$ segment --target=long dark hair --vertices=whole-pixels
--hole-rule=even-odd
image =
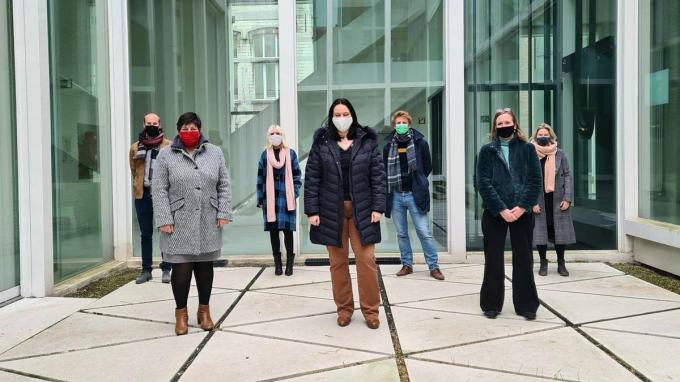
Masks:
[[[355,139],[357,131],[361,126],[358,122],[357,116],[355,111],[350,101],[345,98],[336,98],[332,103],[328,111],[327,128],[329,136],[336,141],[340,140],[340,137],[336,128],[332,121],[334,112],[334,108],[338,105],[343,105],[347,107],[353,120],[352,124],[348,130],[347,139]]]

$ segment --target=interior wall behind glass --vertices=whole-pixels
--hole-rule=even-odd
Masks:
[[[677,21],[680,5],[677,1],[655,0],[647,2],[640,2],[640,51],[640,88],[639,155],[639,213],[640,217],[680,226],[680,171],[678,167],[677,146],[680,141],[680,131],[677,127],[676,119],[680,109],[680,26]]]
[[[616,245],[616,197],[615,69],[616,0],[567,0],[563,1],[511,0],[466,0],[465,44],[466,118],[466,196],[467,249],[482,250],[481,213],[481,200],[474,187],[476,156],[482,145],[487,143],[492,117],[497,108],[511,107],[518,117],[520,127],[530,135],[542,121],[555,127],[559,144],[570,162],[574,185],[573,216],[578,244],[569,248],[590,249],[613,249]]]
[[[443,1],[403,0],[361,2],[342,0],[297,0],[296,4],[297,18],[298,141],[303,167],[316,129],[326,124],[328,108],[334,98],[347,97],[356,109],[358,122],[375,130],[379,136],[379,145],[382,150],[385,138],[391,130],[390,117],[396,110],[406,110],[413,116],[413,127],[421,132],[429,141],[434,169],[431,179],[431,196],[433,201],[430,216],[439,251],[447,251],[445,144],[446,131],[443,126]],[[399,251],[394,226],[390,219],[382,219],[382,243],[375,248],[377,252],[394,253]],[[312,254],[325,252],[325,248],[309,243],[307,217],[301,214],[301,251]],[[414,250],[420,252],[421,248],[415,232],[411,226],[411,242]]]
[[[19,285],[19,229],[17,199],[16,140],[13,63],[12,46],[12,2],[8,1],[0,5],[0,130],[4,139],[0,139],[0,180],[0,209],[0,256],[0,292]]]
[[[52,153],[54,252],[54,277],[55,283],[113,258],[112,228],[111,141],[109,112],[108,37],[106,19],[107,1],[75,0],[59,1],[49,0],[48,5],[48,14],[50,41],[50,66],[52,110]]]

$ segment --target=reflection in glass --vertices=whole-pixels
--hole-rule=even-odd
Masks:
[[[677,27],[677,15],[680,10],[680,2],[666,0],[655,0],[647,2],[640,2],[640,57],[639,154],[639,216],[680,226],[680,170],[678,169],[677,146],[680,141],[680,130],[677,122],[680,109],[680,94],[678,90],[680,67],[680,31]]]
[[[102,1],[74,0],[66,2],[50,0],[49,4],[50,60],[52,103],[52,131],[54,262],[54,281],[59,282],[70,276],[112,259],[113,255],[112,231],[111,138],[109,120],[109,105],[106,3]]]
[[[574,247],[588,249],[613,249],[616,245],[615,147],[615,58],[616,0],[578,0],[564,1],[508,0],[498,1],[466,0],[465,42],[466,114],[466,211],[468,251],[482,249],[481,216],[481,200],[474,189],[474,172],[476,155],[482,145],[488,142],[487,136],[493,111],[500,107],[511,107],[518,115],[520,126],[530,133],[542,121],[555,127],[561,146],[571,163],[574,180],[573,216],[578,244]]]
[[[439,251],[447,251],[446,212],[445,144],[446,133],[443,127],[443,2],[420,0],[415,1],[401,0],[366,2],[356,7],[357,2],[346,0],[297,0],[297,25],[298,139],[301,168],[305,166],[314,131],[324,124],[330,103],[337,97],[346,97],[353,103],[360,123],[376,130],[380,137],[380,147],[390,128],[390,116],[399,109],[408,110],[414,119],[414,127],[424,134],[430,144],[435,171],[431,177],[433,230]],[[393,222],[385,218],[382,225],[382,243],[376,247],[376,252],[391,253],[399,252]],[[324,249],[309,243],[307,220],[301,216],[301,251],[308,253],[322,253]],[[412,243],[415,251],[421,251],[420,244],[412,230]]]

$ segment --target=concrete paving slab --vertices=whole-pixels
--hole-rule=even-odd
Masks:
[[[539,262],[534,262],[534,274],[536,285],[544,285],[592,279],[622,275],[626,274],[603,263],[567,263],[567,268],[570,273],[569,277],[560,276],[557,272],[557,265],[554,261],[549,263],[547,276],[538,276]],[[512,266],[507,264],[505,274],[512,279]]]
[[[323,282],[321,283],[308,284],[285,287],[254,290],[258,292],[279,295],[285,295],[316,298],[333,300],[332,287],[332,282]],[[352,283],[354,300],[358,302],[358,288],[356,280],[353,279]]]
[[[101,308],[84,310],[89,313],[96,313],[149,320],[159,322],[175,324],[175,311],[176,305],[174,299],[154,302]],[[210,300],[211,316],[215,322],[225,313],[241,292],[236,291],[230,292],[225,292],[219,293],[213,293]],[[198,306],[198,297],[189,297],[187,305],[189,312],[189,324],[194,326],[198,325],[196,317],[196,313]]]
[[[290,296],[256,292],[247,292],[239,303],[226,319],[221,327],[227,327],[296,317],[333,313],[336,312],[336,306],[332,300],[306,297]]]
[[[251,289],[259,289],[297,285],[315,283],[326,282],[330,281],[330,273],[315,271],[310,271],[303,269],[297,269],[292,276],[276,276],[273,272],[264,272],[253,285]]]
[[[618,318],[645,313],[648,313],[680,307],[680,303],[671,301],[651,300],[632,298],[603,296],[588,294],[542,290],[539,290],[539,297],[541,300],[568,320],[575,324],[581,324],[601,320]]]
[[[624,276],[605,278],[567,283],[547,285],[539,288],[541,290],[551,290],[594,294],[601,295],[646,299],[670,301],[680,301],[680,295],[639,279],[632,276],[624,275]]]
[[[372,330],[367,327],[360,311],[355,311],[351,323],[345,327],[339,327],[336,322],[337,314],[335,313],[243,326],[232,327],[224,330],[235,332],[261,335],[285,339],[326,345],[350,349],[368,351],[385,354],[393,354],[393,346],[384,310],[381,308],[380,315],[381,324],[378,330]]]
[[[536,378],[528,376],[473,368],[425,361],[408,358],[406,361],[407,368],[411,382],[446,382],[455,381],[478,382],[545,382],[546,380],[542,378]]]
[[[301,377],[286,379],[286,381],[305,382],[334,382],[357,381],[367,381],[396,382],[401,381],[395,359],[387,359],[378,361],[370,362],[359,365],[318,373],[306,375]]]
[[[186,371],[180,380],[185,381],[253,381],[276,378],[310,372],[321,369],[341,366],[376,359],[376,355],[371,353],[348,350],[330,347],[233,333],[216,332],[202,351]]]
[[[207,334],[202,332],[183,336],[172,336],[145,341],[51,355],[5,362],[0,362],[0,367],[43,376],[60,380],[77,382],[81,381],[88,382],[95,381],[99,382],[138,381],[167,381],[171,379]]]
[[[438,311],[457,313],[473,314],[475,315],[484,316],[479,304],[481,295],[477,294],[451,297],[440,299],[400,304],[398,306],[410,307]],[[516,314],[513,308],[512,293],[512,289],[505,292],[504,309],[498,317],[503,318],[521,320],[525,320],[525,318]],[[539,306],[537,313],[537,321],[550,322],[560,324],[565,324],[562,320],[543,306]]]
[[[383,278],[383,280],[390,304],[420,301],[430,299],[439,298],[478,293],[480,289],[480,285],[447,282],[422,280],[403,278]]]
[[[242,268],[232,268],[228,271],[215,272],[214,275],[213,288],[222,288],[242,290],[250,283],[260,270],[262,268],[256,267],[244,267]],[[265,268],[265,273],[268,271]],[[224,269],[230,269],[229,267]]]
[[[85,308],[89,309],[139,303],[152,302],[166,300],[173,300],[171,285],[162,283],[148,282],[141,284],[136,284],[133,280],[129,283],[124,285],[118,289],[99,299],[93,302]],[[197,289],[191,287],[189,297],[197,296]]]
[[[481,285],[483,280],[483,266],[479,265],[470,265],[466,266],[459,266],[443,268],[443,265],[440,269],[445,277],[444,283],[445,282],[468,283]],[[410,279],[435,280],[430,276],[430,272],[425,265],[423,270],[414,270],[414,273],[406,276],[399,277],[399,279]],[[387,277],[397,277],[395,274],[391,274]]]
[[[548,329],[563,326],[559,324],[498,318],[494,320],[475,315],[431,311],[401,307],[391,307],[402,350],[406,353],[435,349],[467,343],[504,337]]]
[[[0,354],[60,321],[82,308],[92,303],[95,299],[47,297],[45,298],[25,298],[8,305],[0,309]]]
[[[563,328],[513,337],[478,343],[431,352],[418,354],[418,358],[459,364],[548,378],[578,381],[638,381],[636,377],[609,356],[571,328]]]
[[[678,355],[680,354],[680,340],[655,336],[626,333],[614,331],[590,328],[583,328],[585,332],[652,381],[659,382],[680,380],[680,368]]]
[[[623,331],[641,334],[646,334],[662,336],[673,337],[680,339],[680,309],[671,311],[653,314],[648,314],[640,316],[608,321],[600,322],[586,325],[586,327]]]
[[[174,335],[174,325],[157,323],[83,313],[76,313],[71,316],[2,354],[0,358],[2,360],[83,349],[126,342]],[[193,332],[201,329],[192,329]]]

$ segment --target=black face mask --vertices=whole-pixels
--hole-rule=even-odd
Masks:
[[[159,135],[160,133],[160,128],[159,126],[151,125],[146,125],[145,127],[145,131],[148,136],[154,137]]]
[[[503,138],[507,138],[511,137],[514,133],[514,126],[509,126],[505,127],[498,127],[496,128],[496,132],[497,136]]]

